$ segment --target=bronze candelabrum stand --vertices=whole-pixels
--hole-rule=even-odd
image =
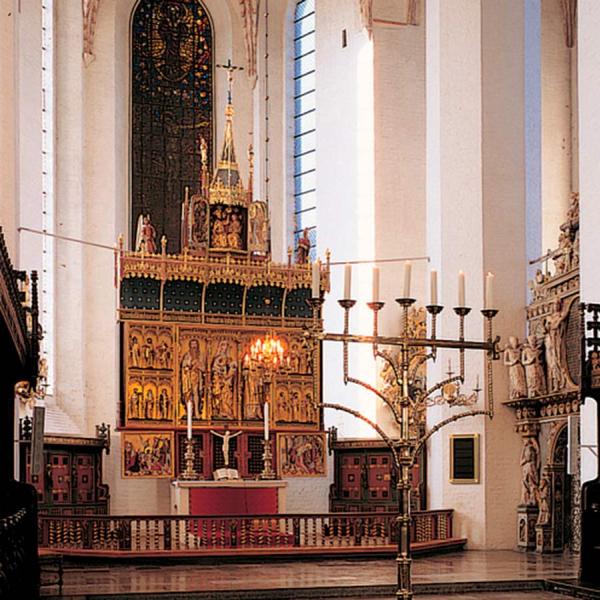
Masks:
[[[469,341],[464,338],[464,321],[472,308],[462,306],[454,308],[459,320],[459,335],[457,339],[438,339],[436,333],[436,319],[443,309],[441,305],[429,305],[425,308],[430,317],[429,337],[411,337],[409,330],[409,310],[416,301],[412,298],[397,298],[402,312],[402,334],[398,336],[383,336],[378,334],[378,313],[384,306],[384,302],[372,302],[367,305],[373,312],[373,335],[356,335],[349,332],[349,312],[356,303],[354,299],[343,299],[338,301],[344,312],[344,333],[324,333],[321,318],[322,298],[312,298],[309,302],[312,309],[312,323],[304,334],[312,345],[312,361],[316,361],[318,344],[323,340],[343,343],[343,379],[345,384],[353,383],[366,388],[382,400],[390,409],[397,427],[397,438],[390,437],[374,422],[359,412],[339,404],[321,403],[322,407],[346,412],[368,423],[390,447],[395,465],[399,473],[397,488],[399,495],[398,518],[397,587],[396,598],[403,600],[411,600],[413,596],[411,576],[412,561],[410,543],[411,512],[410,505],[411,484],[410,471],[420,451],[433,434],[446,425],[465,417],[486,415],[492,418],[494,413],[493,396],[492,361],[499,358],[499,337],[493,337],[492,322],[498,311],[489,307],[481,311],[486,324],[486,341]],[[465,369],[464,356],[465,350],[486,351],[487,385],[487,408],[467,410],[442,420],[426,432],[419,432],[417,427],[411,425],[411,419],[428,406],[447,403],[452,406],[474,405],[478,400],[479,389],[469,396],[458,394],[458,385],[464,383]],[[389,364],[394,373],[397,393],[391,398],[367,383],[349,376],[348,349],[351,343],[372,344],[374,359],[380,358]],[[439,348],[459,350],[459,372],[456,376],[450,371],[447,378],[430,387],[416,377],[417,370],[429,361],[435,361]],[[436,391],[441,391],[449,384],[459,384],[454,388],[456,393],[450,398],[443,394],[432,396]],[[398,360],[379,350],[379,345],[399,348]],[[317,381],[313,380],[314,398],[318,398]]]

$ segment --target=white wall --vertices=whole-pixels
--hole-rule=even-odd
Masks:
[[[375,250],[374,127],[373,44],[360,24],[357,3],[340,3],[335,0],[319,0],[316,16],[317,88],[317,132],[318,254],[323,256],[327,248],[331,249],[333,261],[368,260],[373,258]],[[340,344],[324,343],[323,398],[325,402],[343,403],[374,419],[377,404],[371,393],[352,386],[344,387],[342,381],[342,356]],[[359,301],[351,314],[351,328],[356,331],[371,331],[371,313],[365,305],[371,295],[371,270],[367,267],[354,268],[352,296]],[[324,307],[325,327],[328,331],[342,331],[342,311],[336,301],[343,296],[343,267],[332,267],[332,287]],[[344,413],[326,410],[326,424],[339,427],[339,437],[373,436],[373,432],[367,425]],[[370,348],[350,348],[350,375],[375,383],[375,372]],[[347,47],[342,47],[342,29],[347,30]]]
[[[512,329],[523,327],[525,296],[525,215],[523,73],[523,14],[515,10],[512,2],[466,0],[452,3],[430,0],[427,4],[427,191],[428,247],[433,263],[440,271],[442,303],[447,307],[442,316],[441,336],[457,337],[457,319],[450,310],[456,301],[456,273],[464,269],[467,279],[467,303],[474,311],[466,320],[466,338],[480,340],[484,332],[479,311],[483,305],[483,280],[485,271],[496,273],[497,303],[502,312],[495,322],[496,331],[504,336]],[[496,366],[493,377],[496,393],[496,416],[492,422],[480,417],[462,419],[431,438],[428,455],[429,482],[428,493],[431,508],[450,507],[455,509],[456,534],[468,537],[470,548],[509,548],[514,546],[514,530],[505,523],[514,523],[514,509],[518,501],[518,463],[519,441],[513,430],[514,418],[510,410],[499,405],[506,383],[502,367]],[[481,484],[453,485],[448,482],[449,435],[460,432],[480,434],[481,438]],[[485,383],[483,353],[467,352],[465,392],[471,391],[477,374]],[[428,374],[433,382],[443,377],[450,354],[456,371],[457,354],[445,352]],[[432,425],[459,411],[442,407],[428,410],[428,423]],[[484,408],[484,393],[476,408]]]
[[[598,156],[600,156],[600,115],[597,109],[597,105],[600,92],[600,41],[597,34],[600,26],[600,5],[592,0],[581,0],[578,7],[578,69],[579,91],[579,172],[580,194],[580,281],[581,301],[595,303],[600,302],[600,277],[598,273],[597,259],[600,248],[598,233],[600,226],[600,206],[598,199],[600,192],[600,171],[598,167]],[[587,399],[582,409],[581,420],[581,444],[595,445],[597,452],[598,437],[596,416],[597,406],[592,400]],[[597,477],[597,459],[589,449],[583,448],[581,454],[581,482]]]

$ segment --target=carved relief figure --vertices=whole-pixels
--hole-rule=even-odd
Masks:
[[[226,223],[221,210],[216,210],[214,213],[214,217],[212,225],[211,238],[211,244],[213,248],[227,248],[227,236]]]
[[[546,362],[548,373],[547,383],[549,392],[561,391],[566,385],[568,380],[568,372],[566,356],[566,347],[564,337],[566,329],[566,320],[569,310],[569,305],[558,299],[552,305],[553,312],[546,319],[544,323],[544,338]]]
[[[268,253],[268,218],[266,205],[262,202],[252,202],[249,207],[249,218],[250,230],[249,249],[253,252],[265,254]]]
[[[230,216],[227,228],[227,247],[234,249],[243,249],[244,246],[242,238],[243,226],[239,214],[234,213]]]
[[[275,420],[279,422],[289,422],[292,420],[291,418],[288,391],[287,386],[283,385],[278,387],[276,392],[275,411]]]
[[[522,482],[521,505],[528,506],[537,506],[537,500],[539,480],[540,457],[539,446],[535,438],[529,437],[525,439],[521,455],[520,462],[522,473]]]
[[[306,264],[309,259],[311,244],[309,237],[309,228],[304,228],[302,236],[298,240],[296,250],[296,264]]]
[[[145,342],[142,348],[142,352],[143,366],[147,368],[154,368],[154,362],[155,352],[153,339],[151,337],[147,337]]]
[[[263,419],[264,387],[264,382],[262,374],[255,361],[249,360],[244,363],[243,373],[244,389],[243,393],[244,409],[244,418],[249,419]]]
[[[527,388],[527,396],[531,398],[546,394],[546,379],[544,369],[541,362],[542,350],[541,346],[535,335],[529,335],[522,347],[521,357],[521,361],[525,369],[526,382]]]
[[[141,366],[141,348],[137,336],[133,335],[130,340],[129,355],[130,362],[130,366],[136,368]]]
[[[544,474],[541,479],[539,486],[537,497],[539,509],[539,513],[537,523],[537,525],[545,525],[549,523],[550,519],[550,492],[551,486],[548,477]]]
[[[188,350],[184,354],[181,360],[180,370],[181,394],[180,418],[186,413],[188,402],[192,402],[195,419],[201,419],[204,406],[203,403],[203,392],[205,373],[205,359],[201,351],[199,339],[193,338],[189,342]]]
[[[157,251],[156,234],[156,230],[151,222],[149,213],[146,215],[140,214],[138,221],[137,231],[135,245],[135,250],[138,252],[144,252],[150,254],[155,254]]]
[[[509,393],[510,399],[514,399],[527,397],[527,390],[525,372],[524,368],[521,362],[521,350],[517,337],[511,336],[508,339],[508,344],[504,350],[503,359],[504,365],[508,367],[509,373]]]
[[[129,392],[129,396],[127,404],[127,419],[136,419],[140,418],[140,410],[142,398],[142,385],[138,382],[133,382],[130,386]]]
[[[234,355],[234,350],[227,341],[223,340],[218,343],[217,350],[211,364],[211,385],[212,415],[220,418],[231,419],[235,418],[237,381],[237,362]]]

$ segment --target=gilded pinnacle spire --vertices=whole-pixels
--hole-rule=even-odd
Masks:
[[[225,127],[223,144],[220,158],[209,189],[209,203],[214,204],[246,204],[247,196],[241,180],[235,153],[233,134],[233,122],[234,110],[232,102],[232,90],[233,72],[242,68],[233,65],[229,59],[227,64],[216,66],[228,70],[228,102],[225,108]]]

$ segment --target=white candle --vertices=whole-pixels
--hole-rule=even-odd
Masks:
[[[438,304],[437,285],[437,271],[433,268],[430,273],[430,304],[434,306]]]
[[[320,261],[318,260],[312,264],[312,298],[320,298]]]
[[[404,291],[403,298],[410,298],[411,276],[412,265],[410,261],[405,261],[404,266]]]
[[[344,269],[344,294],[343,299],[351,299],[351,286],[352,268],[350,264],[345,264]]]
[[[488,272],[486,276],[486,287],[485,308],[489,309],[494,308],[493,283],[495,276],[492,272]]]
[[[192,439],[192,402],[188,400],[187,407],[187,439],[190,440]]]
[[[465,273],[461,270],[458,275],[458,307],[462,307],[466,306],[465,301]]]
[[[269,441],[269,406],[268,402],[264,402],[264,437],[265,441]]]
[[[372,275],[372,302],[379,302],[380,280],[380,268],[374,265]]]

